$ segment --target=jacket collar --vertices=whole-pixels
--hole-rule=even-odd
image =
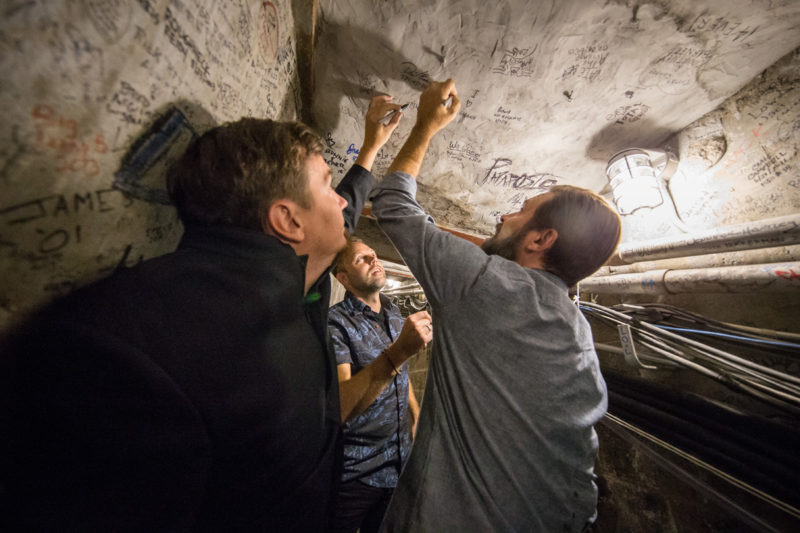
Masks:
[[[296,281],[303,287],[305,280],[305,270],[308,256],[298,256],[290,245],[283,243],[275,237],[259,231],[227,225],[216,225],[208,226],[193,224],[185,224],[184,233],[178,246],[178,250],[194,249],[209,253],[252,262],[258,265],[265,265],[269,263],[279,263],[281,268],[290,269],[294,271]]]
[[[263,259],[267,256],[276,256],[284,259],[297,258],[293,248],[283,243],[275,237],[255,230],[226,225],[219,225],[207,226],[191,224],[187,224],[178,248],[194,248],[213,253],[246,259]]]

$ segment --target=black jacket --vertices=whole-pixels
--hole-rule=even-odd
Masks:
[[[298,257],[290,247],[263,233],[229,227],[189,227],[176,251],[148,261],[78,291],[44,309],[14,340],[3,356],[9,368],[3,380],[9,403],[4,413],[10,447],[0,459],[4,518],[9,528],[30,530],[133,531],[320,531],[326,528],[332,489],[341,459],[338,389],[334,359],[329,349],[326,324],[330,284],[327,271],[304,298],[305,257]],[[375,179],[361,167],[353,167],[336,190],[348,200],[345,223],[352,230]]]

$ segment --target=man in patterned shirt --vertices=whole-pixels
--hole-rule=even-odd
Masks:
[[[335,503],[334,532],[367,533],[377,531],[409,450],[419,410],[408,376],[406,360],[431,340],[431,316],[425,311],[413,314],[404,322],[399,310],[388,298],[380,293],[386,282],[385,272],[374,251],[359,239],[351,237],[345,250],[337,257],[333,272],[347,290],[344,300],[330,309],[328,322],[335,352],[340,386],[340,403],[344,428],[344,465],[342,479]]]

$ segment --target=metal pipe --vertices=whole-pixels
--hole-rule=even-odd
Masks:
[[[800,244],[784,246],[714,254],[696,255],[650,261],[644,261],[623,265],[601,267],[593,276],[599,276],[620,274],[639,273],[655,270],[664,270],[691,269],[715,267],[735,266],[770,263],[779,263],[800,261]]]
[[[781,292],[800,291],[800,262],[791,262],[711,268],[674,270],[664,269],[639,273],[589,277],[580,282],[581,290],[599,294],[655,294]]]
[[[623,263],[632,263],[644,260],[653,260],[704,254],[771,247],[800,243],[800,213],[698,232],[685,236],[652,240],[621,245],[616,254]]]

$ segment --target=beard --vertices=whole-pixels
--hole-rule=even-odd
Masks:
[[[516,254],[516,247],[518,239],[513,235],[506,238],[500,238],[496,236],[489,238],[482,243],[480,247],[487,255],[497,255],[509,260],[515,260]]]
[[[385,276],[381,276],[377,278],[359,279],[350,278],[349,281],[355,291],[364,294],[369,294],[380,291],[386,284],[387,280]]]
[[[502,224],[496,226],[496,234],[483,242],[480,247],[488,255],[496,255],[512,261],[516,261],[516,252],[517,246],[522,236],[520,231],[508,237],[500,238],[499,235]]]

